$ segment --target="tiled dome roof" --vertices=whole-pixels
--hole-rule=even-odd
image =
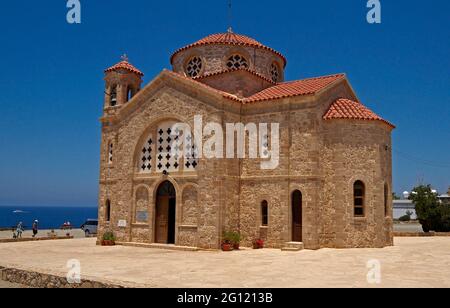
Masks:
[[[136,74],[140,76],[144,76],[144,74],[130,63],[126,60],[122,60],[122,61],[111,67],[105,70],[105,73],[119,70],[123,69]]]
[[[367,121],[381,121],[387,124],[393,128],[396,128],[393,124],[385,120],[379,116],[359,102],[354,101],[349,99],[341,98],[333,103],[328,110],[324,116],[323,119],[327,120],[340,119],[369,120]]]
[[[238,34],[231,32],[215,34],[206,37],[194,43],[184,47],[178,50],[172,55],[171,59],[171,63],[173,63],[173,60],[176,55],[181,52],[194,47],[209,45],[226,45],[241,46],[254,47],[264,49],[274,53],[283,59],[285,66],[287,62],[285,57],[279,52],[273,49],[262,44],[254,39],[247,36]]]

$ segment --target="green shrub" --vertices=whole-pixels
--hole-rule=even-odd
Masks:
[[[401,217],[400,216],[399,221],[403,222],[407,222],[411,221],[411,217],[409,215],[405,215]]]
[[[411,193],[410,199],[414,202],[418,219],[422,226],[425,232],[433,231],[440,232],[450,232],[450,207],[444,203],[441,203],[438,198],[436,193],[433,193],[431,186],[422,185],[414,188],[412,195]]]
[[[114,232],[107,231],[109,232],[105,232],[103,236],[103,240],[106,241],[115,241],[115,237],[113,233]]]
[[[241,242],[242,238],[239,232],[224,232],[223,238],[223,242],[225,243],[232,244],[238,244]]]

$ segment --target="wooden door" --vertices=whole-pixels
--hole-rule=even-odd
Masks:
[[[156,234],[155,239],[156,243],[164,244],[168,244],[169,222],[169,196],[160,196],[157,198],[156,219],[156,223],[155,230]]]

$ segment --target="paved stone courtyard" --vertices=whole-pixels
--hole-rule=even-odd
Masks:
[[[436,237],[432,238],[395,238],[396,246],[382,249],[353,249],[345,250],[323,249],[318,251],[284,252],[269,249],[236,251],[231,253],[215,252],[186,252],[117,246],[113,247],[95,247],[95,239],[79,239],[59,241],[1,244],[0,255],[0,266],[15,268],[65,276],[67,271],[66,262],[71,259],[78,259],[81,263],[83,279],[90,279],[103,282],[118,283],[127,286],[168,287],[264,287],[446,287],[450,287],[450,237]],[[372,285],[367,282],[367,262],[372,259],[377,259],[381,262],[382,280],[381,285]]]

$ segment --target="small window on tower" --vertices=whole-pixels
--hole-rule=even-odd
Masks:
[[[201,73],[203,68],[203,63],[201,58],[196,56],[194,57],[192,57],[187,64],[185,70],[188,76],[192,78],[194,78],[200,76]]]
[[[129,87],[127,90],[127,101],[130,101],[133,97],[133,89]]]
[[[117,88],[118,87],[114,86],[111,88],[110,95],[110,106],[113,107],[117,105]]]
[[[111,164],[113,163],[113,143],[111,142],[108,147],[108,163]]]
[[[272,81],[274,82],[278,82],[280,78],[280,71],[278,65],[276,63],[272,63],[271,68],[271,72],[270,70]]]
[[[238,54],[235,54],[228,58],[226,66],[230,69],[236,69],[249,68],[249,66],[248,62],[246,58]]]

